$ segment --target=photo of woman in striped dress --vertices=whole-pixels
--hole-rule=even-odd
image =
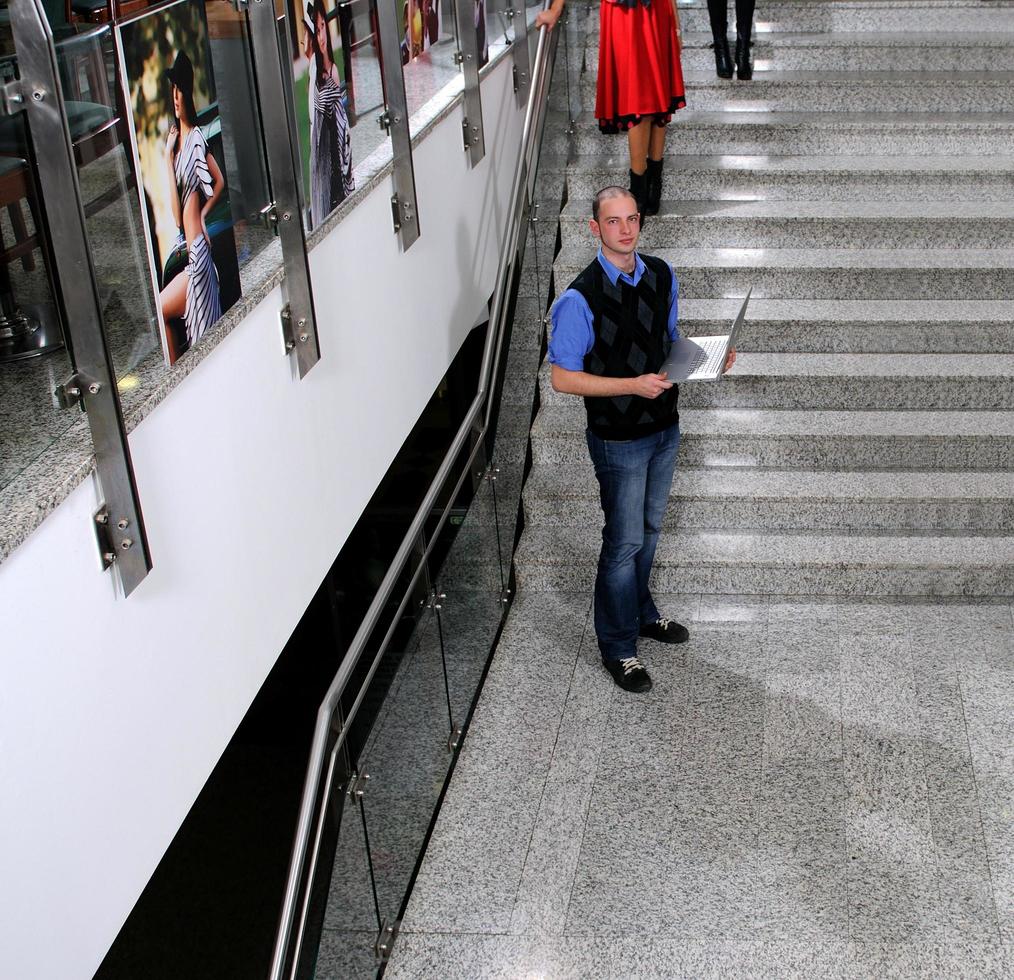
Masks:
[[[331,36],[323,0],[315,0],[308,10],[313,27],[310,37],[314,63],[312,67],[309,91],[311,140],[310,181],[310,206],[312,227],[318,226],[355,188],[352,164],[351,141],[342,85],[334,58]]]
[[[197,115],[193,99],[193,65],[185,52],[180,52],[167,75],[172,85],[173,110],[176,121],[171,125],[165,147],[167,164],[171,177],[171,205],[180,233],[179,248],[185,243],[188,255],[186,268],[163,287],[159,297],[164,322],[183,317],[189,349],[222,315],[218,274],[211,253],[211,245],[205,219],[223,192],[225,181],[201,131],[196,124]]]

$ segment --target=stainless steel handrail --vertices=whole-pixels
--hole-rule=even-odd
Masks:
[[[318,798],[325,802],[332,782],[336,759],[370,681],[377,668],[434,544],[474,459],[481,448],[490,420],[489,394],[495,364],[499,359],[506,310],[508,280],[519,241],[521,217],[531,193],[532,161],[542,129],[551,64],[559,33],[540,29],[530,91],[500,253],[487,338],[484,346],[478,390],[325,696],[318,711],[270,974],[272,980],[284,980],[294,926],[298,936],[287,977],[294,979],[307,916],[309,895],[322,829],[321,812],[314,821]],[[407,563],[446,481],[469,438],[475,438],[474,445],[424,552],[355,701],[329,749],[333,732],[332,719],[347,685],[354,672]],[[300,893],[308,858],[310,863],[302,903]],[[480,429],[473,429],[485,406],[487,410]],[[326,793],[320,794],[322,780]]]

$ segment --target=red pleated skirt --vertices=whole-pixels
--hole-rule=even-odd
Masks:
[[[624,8],[609,0],[600,2],[600,39],[595,116],[603,133],[623,132],[650,116],[659,127],[666,125],[675,111],[686,106],[685,93],[672,0],[650,0],[650,4],[636,3],[632,8]]]

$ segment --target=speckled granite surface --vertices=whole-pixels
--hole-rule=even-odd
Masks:
[[[691,643],[673,650],[642,641],[641,652],[656,680],[650,695],[632,698],[616,689],[597,663],[588,595],[557,593],[520,596],[511,613],[407,911],[388,977],[722,977],[1008,976],[1012,964],[1009,854],[1005,794],[1013,763],[999,728],[1012,692],[1009,653],[1014,643],[1014,621],[1009,604],[903,604],[675,594],[658,597],[663,610],[690,626]]]

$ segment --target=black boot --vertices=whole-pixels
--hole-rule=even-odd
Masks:
[[[645,215],[652,216],[658,214],[661,199],[662,183],[663,160],[652,160],[650,157],[647,161]]]
[[[749,36],[745,37],[737,35],[736,53],[735,57],[737,77],[741,80],[752,80],[753,66],[751,52],[751,40]]]
[[[731,79],[733,72],[733,66],[727,37],[723,36],[719,38],[716,38],[712,46],[715,53],[716,69],[717,77],[725,79]]]
[[[638,212],[641,216],[641,224],[643,228],[646,211],[647,187],[647,173],[641,174],[637,174],[631,170],[630,173],[630,191],[637,203]]]

